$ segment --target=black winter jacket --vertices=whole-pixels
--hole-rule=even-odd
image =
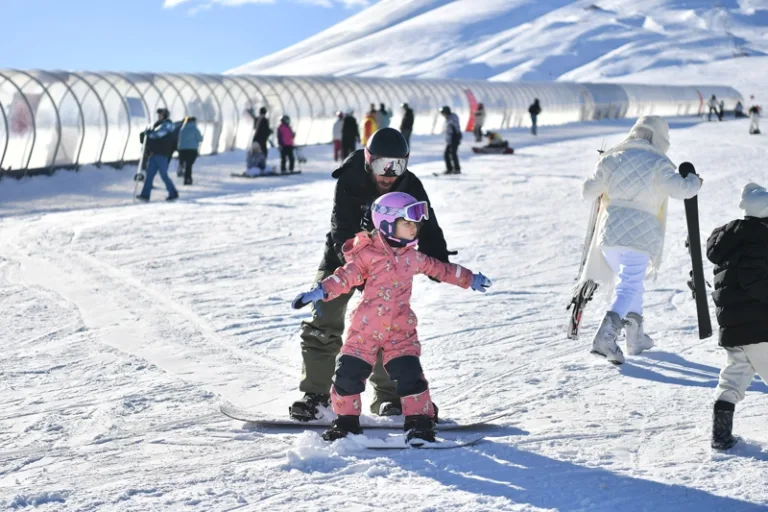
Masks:
[[[414,122],[414,113],[411,108],[407,108],[402,119],[400,126],[400,132],[408,131],[408,132],[412,131]]]
[[[715,266],[714,272],[715,276],[713,298],[717,308],[717,319],[720,326],[720,345],[726,347],[734,347],[764,342],[768,342],[768,219],[745,217],[731,222],[714,230],[707,242],[707,257]]]
[[[357,121],[353,115],[346,115],[344,118],[342,128],[342,145],[346,147],[353,147],[360,138],[359,127]]]
[[[343,264],[342,245],[360,231],[373,229],[370,211],[370,205],[380,196],[370,175],[365,169],[364,150],[360,149],[350,155],[332,175],[337,180],[331,223],[331,230],[327,235],[325,254],[319,269],[331,272]],[[443,262],[448,262],[448,253],[444,236],[430,203],[429,220],[425,221],[419,233],[418,250]],[[391,190],[408,193],[419,201],[429,201],[420,179],[407,170],[397,180]]]

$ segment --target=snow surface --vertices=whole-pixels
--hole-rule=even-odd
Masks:
[[[290,75],[353,75],[379,77],[430,77],[503,80],[547,80],[600,81],[645,70],[731,59],[737,55],[762,56],[768,52],[768,0],[648,0],[641,2],[634,0],[380,0],[365,10],[318,34],[288,48],[233,69],[231,73]]]
[[[737,411],[736,432],[745,439],[729,456],[713,453],[708,446],[712,394],[724,356],[715,339],[697,340],[694,303],[685,283],[689,268],[682,203],[671,202],[666,259],[658,282],[648,283],[646,317],[657,348],[616,368],[589,356],[589,340],[608,301],[601,296],[588,308],[581,341],[566,339],[567,305],[583,241],[588,205],[577,198],[581,181],[592,169],[600,147],[618,142],[632,122],[618,121],[547,128],[535,139],[523,130],[507,131],[515,156],[472,156],[467,138],[461,148],[464,175],[433,177],[443,167],[440,137],[414,138],[412,170],[423,179],[456,261],[489,276],[495,283],[486,295],[417,279],[413,307],[419,316],[424,366],[442,414],[461,420],[512,410],[515,414],[485,432],[489,439],[473,447],[439,452],[365,450],[352,440],[323,443],[318,431],[264,430],[223,417],[216,406],[223,399],[278,415],[296,398],[300,366],[298,326],[310,313],[290,310],[290,299],[310,284],[322,252],[332,205],[331,146],[308,148],[304,174],[247,181],[228,177],[243,168],[243,153],[200,158],[193,188],[181,187],[182,201],[166,205],[162,188],[155,190],[150,205],[132,205],[132,170],[93,169],[0,183],[0,292],[3,345],[0,367],[0,509],[54,511],[281,510],[536,511],[754,511],[768,509],[767,385],[756,380]],[[672,159],[693,161],[706,181],[700,197],[702,236],[737,216],[740,188],[751,179],[765,184],[766,139],[747,135],[747,120],[711,124],[683,118],[672,122]]]

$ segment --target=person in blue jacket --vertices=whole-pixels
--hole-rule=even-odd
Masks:
[[[192,167],[199,154],[199,147],[203,139],[202,135],[197,127],[195,117],[189,116],[184,121],[180,129],[178,146],[179,160],[184,170],[184,185],[192,185]]]

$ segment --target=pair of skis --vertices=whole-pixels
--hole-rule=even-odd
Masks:
[[[691,258],[692,268],[688,285],[692,291],[696,303],[699,338],[704,339],[712,336],[712,328],[707,299],[706,283],[704,277],[700,235],[697,196],[684,201],[688,234],[686,244]],[[569,339],[578,339],[580,325],[585,307],[591,301],[598,286],[593,280],[588,279],[575,289],[570,303],[567,308],[571,313],[567,335]],[[591,212],[578,275],[580,279],[586,265],[600,213],[602,196],[595,200]],[[690,173],[696,174],[694,166],[689,162],[685,162],[680,165],[678,172],[684,178]]]

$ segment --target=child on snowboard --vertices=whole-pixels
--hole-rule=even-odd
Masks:
[[[715,265],[714,272],[715,276],[713,298],[717,308],[717,318],[719,325],[719,345],[725,349],[727,356],[726,366],[721,370],[715,397],[711,446],[715,449],[725,450],[736,444],[737,440],[732,434],[732,428],[735,404],[744,399],[746,391],[756,373],[768,384],[768,190],[750,182],[743,189],[740,206],[745,212],[745,218],[735,220],[714,230],[707,242],[707,257]]]
[[[266,164],[266,159],[261,149],[261,146],[259,142],[253,141],[250,149],[247,154],[247,169],[244,174],[248,176],[257,176],[265,174]]]
[[[320,300],[331,300],[364,284],[362,299],[352,314],[351,323],[338,359],[331,389],[332,408],[338,416],[322,437],[330,441],[362,432],[359,421],[362,408],[361,395],[381,349],[385,369],[397,384],[397,392],[401,399],[407,443],[416,438],[430,442],[435,442],[434,419],[435,413],[419,359],[421,348],[416,331],[417,319],[410,307],[413,275],[424,274],[440,281],[483,292],[492,284],[489,279],[458,265],[442,262],[415,250],[421,221],[429,219],[429,205],[403,192],[392,192],[381,196],[370,206],[374,230],[361,232],[344,244],[343,251],[346,263],[312,290],[298,295],[291,304],[297,309]]]

